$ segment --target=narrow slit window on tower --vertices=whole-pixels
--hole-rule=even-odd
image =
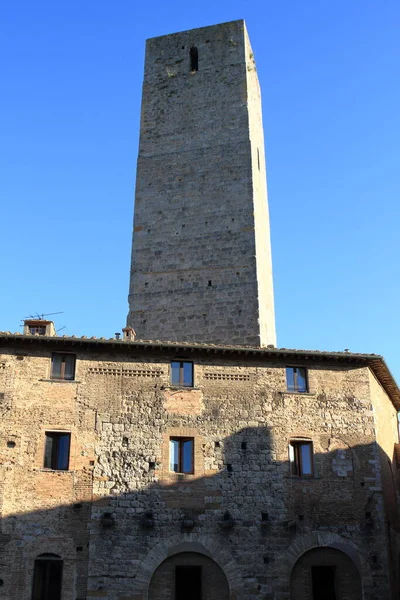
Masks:
[[[260,172],[260,157],[259,150],[257,147],[257,159],[258,169]]]
[[[198,51],[197,47],[191,47],[190,50],[190,58],[191,72],[198,71]]]

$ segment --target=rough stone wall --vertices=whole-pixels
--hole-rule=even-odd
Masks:
[[[42,553],[52,553],[60,555],[64,560],[63,583],[63,600],[85,597],[87,584],[88,534],[87,525],[90,515],[90,502],[92,493],[92,477],[94,454],[94,420],[80,401],[79,363],[75,382],[58,382],[50,381],[51,352],[44,354],[38,352],[32,357],[28,351],[15,355],[0,350],[0,364],[4,364],[3,375],[0,379],[0,506],[1,525],[0,548],[0,577],[4,582],[0,594],[7,600],[29,600],[31,595],[34,560]],[[50,430],[71,432],[70,471],[52,471],[43,469],[45,432]]]
[[[242,357],[241,361],[193,352],[188,355],[194,363],[194,388],[183,389],[170,384],[170,355],[144,353],[139,357],[119,351],[118,357],[104,350],[77,353],[76,382],[48,382],[51,351],[19,358],[3,353],[0,362],[4,361],[0,432],[2,530],[0,571],[6,600],[30,599],[34,557],[43,552],[55,552],[65,560],[63,600],[85,597],[87,559],[89,555],[87,598],[137,600],[146,597],[153,573],[171,553],[200,551],[220,565],[227,578],[232,596],[242,600],[259,598],[288,599],[290,576],[296,561],[308,550],[319,545],[333,547],[350,556],[362,576],[364,600],[390,600],[387,566],[386,514],[382,498],[381,468],[376,440],[369,371],[365,368],[313,365],[309,370],[309,394],[286,393],[285,365]],[[42,470],[44,431],[48,428],[65,429],[72,432],[71,468],[67,473]],[[314,449],[314,478],[291,476],[287,450],[291,439],[311,439]],[[194,437],[194,475],[169,472],[169,440],[171,436]],[[382,420],[393,412],[390,404],[381,403]],[[12,439],[16,447],[6,446]]]
[[[375,442],[368,373],[366,369],[313,367],[309,372],[310,394],[290,394],[285,392],[285,369],[275,365],[208,362],[195,362],[195,389],[182,391],[169,387],[168,363],[151,367],[163,373],[157,382],[145,380],[130,391],[125,387],[120,406],[103,421],[98,446],[99,463],[96,469],[95,494],[99,501],[93,508],[91,577],[92,595],[100,587],[107,590],[108,597],[139,597],[144,591],[140,584],[140,573],[153,549],[162,542],[168,546],[171,539],[190,540],[227,549],[241,577],[241,583],[235,591],[241,598],[257,597],[288,598],[290,573],[285,567],[288,547],[316,532],[330,532],[332,542],[358,555],[365,599],[389,598],[384,508],[382,503],[379,461]],[[168,472],[168,439],[177,435],[195,437],[195,475],[181,475]],[[314,445],[315,477],[309,479],[292,477],[288,468],[288,441],[299,436],[311,439]],[[100,523],[103,511],[111,511],[115,519],[113,529],[103,530]],[[110,563],[105,539],[112,547],[115,560]],[[223,521],[227,511],[233,521]],[[127,575],[136,576],[134,586]]]
[[[259,321],[261,345],[268,343],[276,345],[274,303],[270,234],[269,215],[267,199],[267,184],[261,102],[261,92],[257,72],[254,55],[246,29],[245,32],[245,49],[246,71],[248,98],[249,130],[251,146],[254,217],[254,230],[256,249],[256,265],[258,288]]]
[[[400,486],[399,465],[394,456],[394,443],[398,444],[398,415],[389,398],[372,373],[370,373],[371,402],[373,407],[378,454],[380,463],[383,497],[386,515],[386,527],[388,536],[389,552],[388,558],[392,575],[392,587],[397,598],[400,594],[399,578],[400,538],[399,492]]]
[[[152,39],[147,42],[142,104],[141,128],[137,175],[128,324],[135,329],[139,339],[152,339],[259,345],[276,344],[273,310],[272,277],[265,175],[265,166],[258,80],[242,20]],[[190,49],[194,45],[198,50],[198,71],[190,71]]]

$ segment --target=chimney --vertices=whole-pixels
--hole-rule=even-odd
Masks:
[[[56,334],[53,320],[51,321],[40,319],[25,319],[24,324],[23,334],[26,335],[26,334],[44,336],[55,336]]]
[[[134,341],[135,339],[136,333],[132,327],[126,327],[122,329],[123,335],[123,340],[126,341]]]

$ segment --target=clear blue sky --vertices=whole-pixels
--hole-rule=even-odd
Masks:
[[[18,331],[23,317],[35,312],[46,313],[65,311],[55,321],[65,334],[111,336],[123,327],[126,319],[135,174],[145,38],[241,18],[246,18],[262,88],[273,255],[278,342],[282,347],[383,353],[398,381],[400,377],[397,343],[400,337],[399,308],[400,204],[399,123],[400,5],[399,0],[304,0],[238,2],[234,0],[153,2],[91,0],[62,2],[26,1],[3,4],[0,23],[0,53],[2,92],[0,96],[0,137],[1,259],[0,330]]]

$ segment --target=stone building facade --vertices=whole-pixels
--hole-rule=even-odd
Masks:
[[[398,598],[398,518],[397,411],[400,405],[400,393],[381,356],[185,343],[132,341],[132,332],[125,330],[125,340],[109,340],[33,335],[0,334],[0,508],[1,512],[0,561],[0,592],[6,600],[78,600],[93,598],[112,600],[232,599],[317,600],[386,600]],[[53,586],[50,597],[41,589],[46,572]]]
[[[0,598],[14,600],[398,600],[400,559],[398,502],[400,453],[397,420],[400,392],[381,356],[294,350],[275,348],[272,276],[259,86],[252,52],[243,21],[235,22],[149,40],[147,45],[137,183],[129,319],[121,339],[57,337],[53,323],[39,319],[25,323],[23,334],[0,333]]]
[[[253,53],[243,20],[221,24],[147,40],[136,190],[128,324],[135,328],[138,338],[235,344],[276,345],[270,239],[260,90]]]

